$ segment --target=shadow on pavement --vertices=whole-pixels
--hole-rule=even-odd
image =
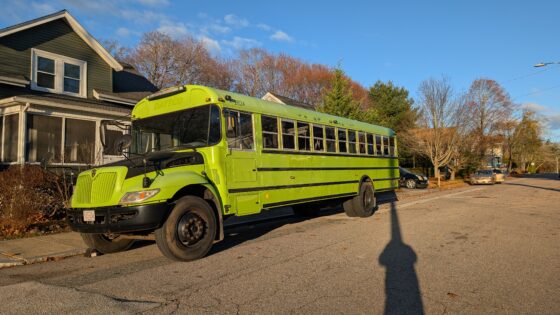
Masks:
[[[215,243],[208,255],[209,256],[222,251],[227,250],[248,241],[261,237],[274,230],[287,225],[315,219],[295,216],[289,208],[282,208],[272,211],[280,213],[276,216],[266,213],[253,216],[253,220],[227,227],[227,224],[224,232],[225,236],[223,241]],[[378,205],[394,202],[398,200],[396,193],[393,191],[376,194]],[[317,217],[323,217],[338,214],[345,211],[340,207],[324,208]]]
[[[544,187],[532,185],[518,183],[514,183],[506,182],[505,185],[511,185],[522,186],[539,189],[548,190],[553,191],[560,192],[560,189],[547,187]]]
[[[391,239],[379,257],[379,263],[386,267],[385,288],[386,296],[384,314],[424,314],[423,302],[421,296],[419,284],[414,265],[417,260],[417,255],[411,247],[403,242],[398,217],[396,203],[391,201]]]
[[[560,179],[560,175],[557,173],[538,173],[536,174],[523,174],[520,176],[518,177],[523,178],[534,178],[541,179],[558,180]]]

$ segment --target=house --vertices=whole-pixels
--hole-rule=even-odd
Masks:
[[[261,99],[282,104],[295,106],[310,110],[315,110],[314,106],[283,96],[272,92],[267,92]]]
[[[2,165],[46,163],[53,166],[85,167],[102,164],[120,158],[114,149],[103,152],[99,129],[102,120],[130,121],[131,108],[140,100],[158,89],[129,65],[118,61],[67,12],[63,10],[40,18],[5,28],[0,30],[0,161]],[[112,125],[106,136],[109,144],[123,134],[122,130]]]

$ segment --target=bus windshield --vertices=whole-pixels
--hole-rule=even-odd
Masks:
[[[180,148],[194,148],[208,146],[216,144],[220,141],[220,109],[215,105],[205,105],[176,112],[145,118],[133,121],[132,126],[132,132],[133,142],[130,151],[133,154],[143,154],[156,151],[165,150],[170,150]]]

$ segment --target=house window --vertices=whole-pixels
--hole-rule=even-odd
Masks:
[[[61,156],[62,132],[62,119],[63,118],[29,114],[27,118],[27,143],[26,147],[27,151],[27,161],[32,162],[57,163],[62,162]]]
[[[105,155],[119,155],[116,148],[115,147],[116,141],[121,138],[124,134],[125,133],[121,130],[115,130],[108,129],[105,133],[105,139],[107,148],[104,152]]]
[[[96,126],[95,122],[73,119],[66,119],[65,128],[64,163],[92,164],[94,160],[95,148],[95,134]],[[113,148],[114,146],[114,140],[113,142]]]
[[[62,94],[72,95],[82,97],[86,97],[86,80],[87,62],[51,53],[35,49],[32,49],[32,80],[31,87],[36,90]]]
[[[3,153],[2,162],[17,162],[18,147],[19,133],[19,114],[14,114],[1,117],[3,120],[3,128],[0,128],[0,140],[3,134]]]

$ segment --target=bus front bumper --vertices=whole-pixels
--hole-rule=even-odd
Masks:
[[[127,233],[153,230],[159,228],[166,218],[172,205],[166,202],[162,203],[125,207],[117,206],[88,209],[84,208],[67,209],[67,220],[69,225],[73,231],[84,233]],[[84,220],[86,211],[95,211],[95,221],[89,221]]]

